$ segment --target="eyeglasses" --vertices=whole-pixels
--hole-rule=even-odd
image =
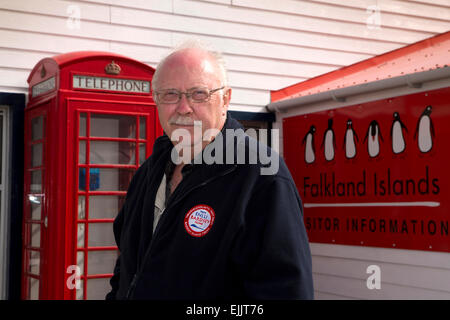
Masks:
[[[210,90],[206,88],[192,88],[186,91],[187,92],[182,92],[176,89],[170,89],[155,91],[156,97],[159,103],[166,104],[174,104],[180,101],[183,94],[194,103],[203,103],[209,101],[212,94],[220,90],[225,88],[223,85],[222,87],[215,89]]]

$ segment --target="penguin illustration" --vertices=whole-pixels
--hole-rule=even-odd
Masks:
[[[306,134],[302,141],[302,144],[305,144],[305,162],[309,164],[314,162],[315,160],[314,136],[316,129],[314,125],[311,125],[310,129],[309,130]]]
[[[370,123],[365,137],[363,143],[367,142],[368,153],[370,157],[377,157],[380,151],[380,141],[378,140],[384,141],[382,137],[380,128],[378,123],[376,120],[372,120]]]
[[[393,120],[390,133],[392,144],[392,150],[394,154],[398,154],[403,152],[404,151],[406,147],[406,143],[403,134],[403,128],[408,134],[408,131],[406,127],[401,120],[398,112],[394,112],[393,115],[394,120]]]
[[[422,113],[421,117],[419,119],[415,132],[414,136],[414,140],[418,137],[418,144],[419,150],[423,153],[427,153],[432,149],[433,145],[433,141],[435,134],[434,127],[430,116],[432,111],[432,106],[428,105]]]
[[[335,136],[334,132],[332,128],[333,123],[333,119],[330,118],[328,121],[328,127],[325,132],[323,138],[321,148],[324,148],[324,154],[325,158],[327,161],[331,161],[334,159],[335,151]]]
[[[356,155],[356,145],[355,140],[358,141],[358,139],[357,135],[352,126],[352,120],[348,119],[347,123],[347,127],[344,139],[344,142],[345,154],[348,159],[353,159]]]

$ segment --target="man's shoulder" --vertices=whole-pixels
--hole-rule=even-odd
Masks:
[[[237,130],[235,133],[236,140],[233,146],[234,156],[234,160],[238,165],[241,164],[245,165],[246,170],[254,170],[263,177],[270,178],[279,178],[291,180],[292,178],[288,169],[283,159],[278,152],[269,146],[249,135],[242,130]]]
[[[158,154],[166,150],[172,146],[172,144],[169,138],[166,134],[163,134],[156,139],[154,143],[153,148],[152,154]]]
[[[153,162],[164,154],[172,145],[170,140],[166,134],[164,134],[160,136],[154,141],[151,155],[147,158],[141,166],[141,167],[150,165],[151,162]]]

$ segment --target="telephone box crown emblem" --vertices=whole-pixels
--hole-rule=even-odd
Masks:
[[[106,64],[105,71],[108,74],[116,75],[120,74],[121,70],[120,66],[113,61],[112,62],[107,65]]]

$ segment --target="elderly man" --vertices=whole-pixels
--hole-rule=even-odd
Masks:
[[[111,282],[112,289],[106,299],[309,299],[313,298],[310,249],[303,222],[301,201],[290,174],[284,162],[276,154],[277,170],[269,174],[262,174],[261,169],[268,163],[235,160],[240,156],[255,154],[255,140],[244,134],[239,123],[230,117],[227,110],[232,93],[226,82],[226,72],[219,55],[198,47],[188,47],[174,51],[157,66],[152,85],[160,121],[165,134],[156,140],[152,154],[136,173],[129,187],[125,204],[114,222],[114,233],[120,252]],[[256,142],[256,150],[268,152],[273,160],[275,154],[268,148]],[[209,162],[201,161],[206,154],[219,161]],[[225,131],[242,132],[230,137]]]

